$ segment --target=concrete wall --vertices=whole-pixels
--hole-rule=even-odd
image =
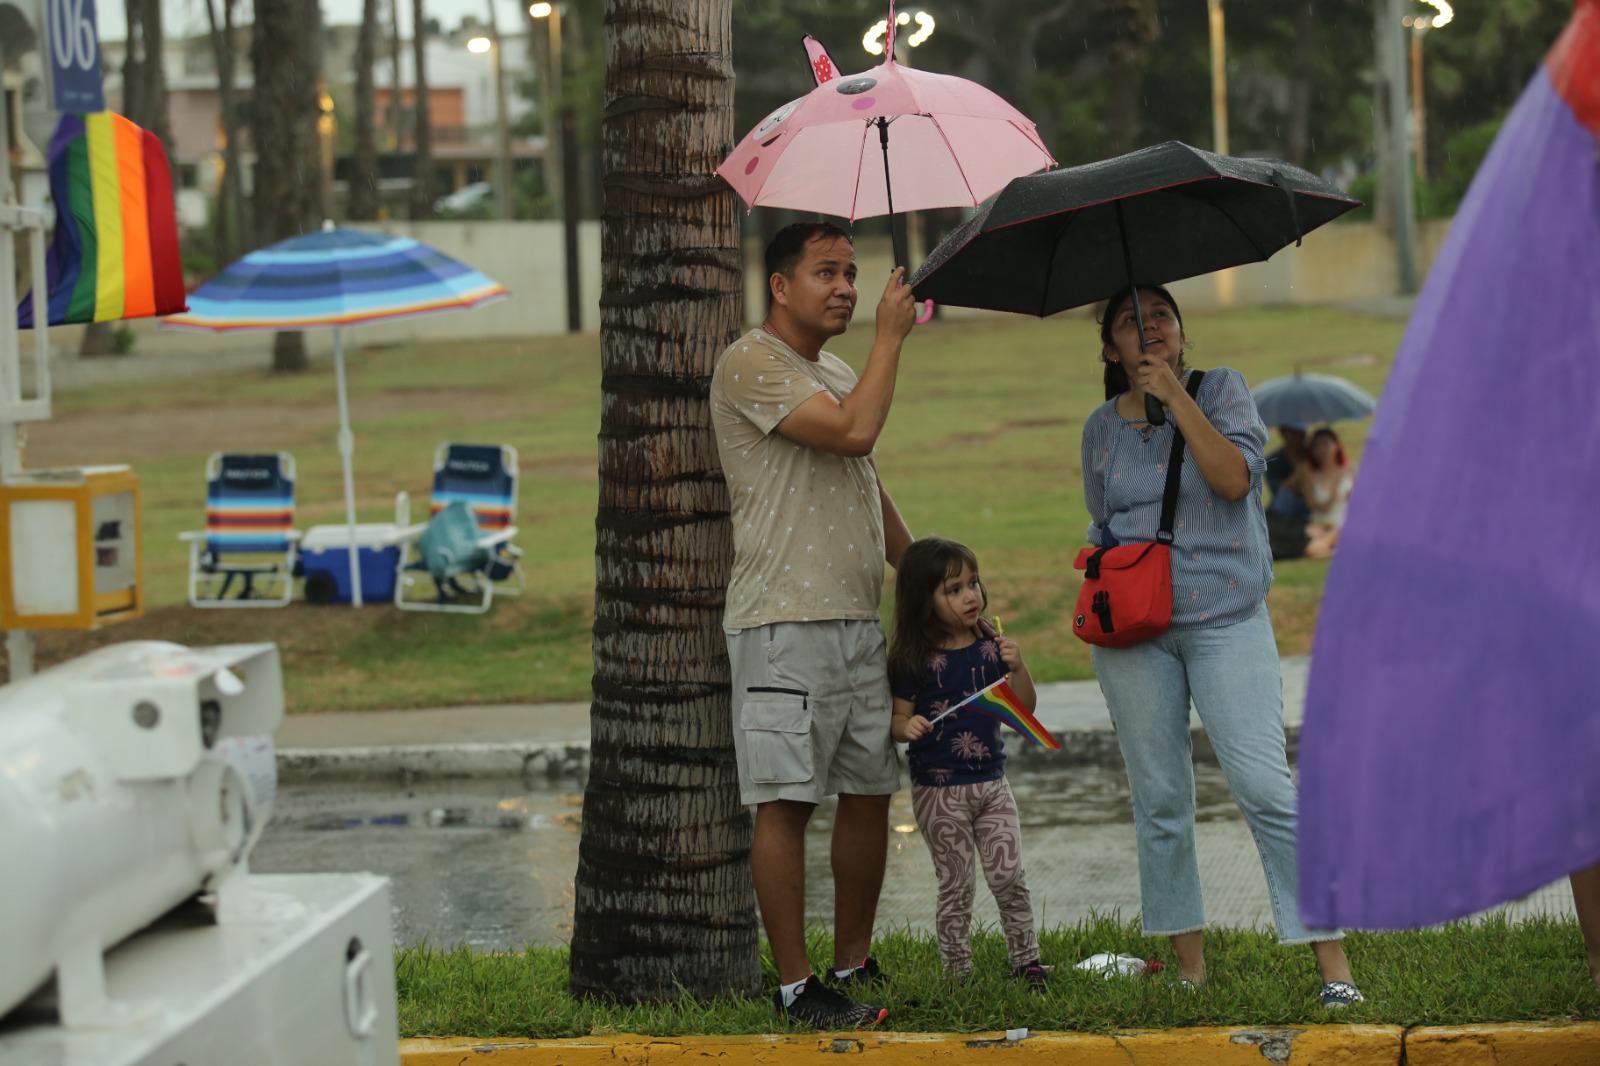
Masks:
[[[505,284],[512,294],[508,300],[472,311],[446,313],[362,327],[347,334],[348,343],[359,345],[411,340],[510,337],[563,333],[566,327],[565,281],[561,223],[553,222],[458,222],[392,223],[367,228],[413,236],[467,263]],[[1391,240],[1370,223],[1335,223],[1309,235],[1301,248],[1286,248],[1268,261],[1177,283],[1172,288],[1186,309],[1380,302],[1397,292]],[[130,322],[140,353],[231,352],[270,349],[270,334],[203,335],[157,332],[154,321]],[[580,267],[584,331],[599,330],[600,222],[587,220],[580,227]],[[886,238],[863,238],[857,246],[863,320],[868,322],[892,259]],[[759,242],[746,244],[746,318],[752,325],[764,317],[766,306]],[[1430,266],[1448,228],[1447,219],[1421,224],[1418,251],[1420,269]],[[52,345],[58,356],[77,351],[79,328],[67,327],[52,331]],[[322,355],[332,349],[329,330],[308,333],[311,352]],[[949,307],[943,312],[954,319],[990,313]]]
[[[1393,241],[1373,223],[1352,222],[1327,225],[1307,236],[1301,246],[1284,248],[1269,260],[1175,283],[1170,288],[1185,310],[1375,302],[1391,298],[1399,291]],[[872,310],[880,293],[892,259],[888,238],[874,237],[857,241],[858,285],[861,293],[858,313]],[[758,240],[746,241],[746,318],[753,324],[760,321],[766,309],[766,280],[762,275],[762,249]],[[1449,227],[1449,219],[1420,223],[1417,248],[1419,281],[1424,280]],[[941,313],[952,318],[975,317],[993,313],[948,306]]]
[[[371,343],[418,338],[499,337],[562,333],[567,330],[563,225],[557,221],[533,222],[447,222],[363,224],[360,228],[412,237],[466,263],[506,286],[512,295],[506,300],[468,312],[452,312],[360,328],[361,341]],[[600,222],[580,222],[579,250],[583,330],[593,332],[599,330],[600,254]]]

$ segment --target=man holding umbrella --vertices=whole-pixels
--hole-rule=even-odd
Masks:
[[[713,422],[731,503],[735,553],[724,621],[731,666],[733,729],[743,802],[757,806],[751,870],[781,986],[776,1001],[780,1014],[826,1030],[878,1023],[888,1010],[853,1000],[812,974],[805,943],[805,828],[817,803],[826,795],[839,795],[832,849],[836,893],[834,977],[846,986],[865,985],[880,975],[868,953],[886,855],[888,801],[900,783],[898,758],[889,736],[890,697],[879,608],[885,561],[894,565],[912,538],[875,470],[871,454],[889,413],[903,340],[914,324],[914,306],[901,269],[893,271],[877,308],[877,335],[860,379],[822,345],[848,328],[856,302],[854,249],[847,233],[830,223],[790,225],[775,237],[765,253],[771,308],[763,324],[735,341],[718,361],[711,387]]]

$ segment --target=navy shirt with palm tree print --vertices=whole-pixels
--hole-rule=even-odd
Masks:
[[[907,752],[912,781],[919,786],[943,786],[994,781],[1004,775],[1006,756],[998,720],[964,708],[936,722],[928,735],[910,743]],[[919,678],[891,678],[893,696],[913,702],[914,712],[930,720],[982,688],[1004,677],[1007,671],[994,640],[985,637],[962,649],[939,649],[933,655]]]

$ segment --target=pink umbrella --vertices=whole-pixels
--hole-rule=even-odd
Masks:
[[[809,38],[807,44],[817,85],[813,90],[773,111],[738,145],[717,171],[751,207],[764,206],[811,211],[852,219],[941,207],[976,207],[1014,178],[1055,165],[1053,158],[1037,134],[1034,123],[993,92],[966,79],[901,66],[894,61],[895,10],[890,0],[884,62],[860,74],[839,76],[824,51]],[[904,264],[905,255],[896,232],[896,260]]]

